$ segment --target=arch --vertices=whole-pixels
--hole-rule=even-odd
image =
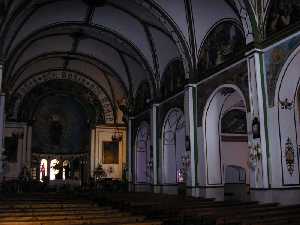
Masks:
[[[239,109],[243,108],[243,112],[247,112],[246,107],[246,101],[242,92],[237,86],[230,84],[225,84],[218,87],[209,97],[204,109],[203,120],[204,143],[206,172],[206,185],[223,185],[225,181],[224,177],[225,169],[228,165],[233,165],[242,167],[248,170],[247,177],[247,183],[250,183],[250,176],[249,169],[247,165],[249,152],[248,147],[248,138],[247,134],[222,134],[222,118],[229,112],[237,108]],[[244,122],[248,125],[247,121]]]
[[[165,117],[162,133],[163,146],[162,157],[162,180],[164,184],[174,184],[178,183],[178,175],[182,167],[182,157],[186,155],[185,146],[185,125],[184,114],[182,110],[178,108],[174,108],[169,110],[169,111]]]
[[[144,121],[140,124],[140,125],[137,132],[135,142],[135,179],[136,183],[150,183],[151,181],[152,176],[151,165],[150,140],[150,127],[148,123]]]
[[[13,96],[15,96],[14,103],[12,110],[13,115],[12,118],[16,120],[19,108],[26,94],[30,92],[33,88],[40,84],[42,84],[51,80],[66,80],[74,82],[87,88],[96,96],[101,103],[104,109],[105,119],[106,123],[113,123],[115,118],[114,113],[114,106],[112,102],[103,88],[96,83],[96,82],[80,73],[74,71],[54,70],[55,71],[43,72],[24,81],[16,90]]]
[[[299,152],[298,147],[300,143],[300,134],[299,103],[298,99],[300,90],[300,76],[299,72],[300,56],[300,45],[288,58],[281,71],[276,85],[274,103],[276,114],[275,114],[277,130],[278,144],[273,147],[277,150],[273,153],[276,154],[281,161],[277,163],[281,165],[281,171],[277,171],[282,174],[282,185],[300,185],[300,177]]]

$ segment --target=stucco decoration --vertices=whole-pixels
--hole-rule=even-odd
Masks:
[[[292,176],[294,172],[295,158],[295,152],[294,148],[293,143],[292,143],[290,138],[288,138],[285,144],[285,150],[284,148],[285,153],[286,163],[289,174]]]

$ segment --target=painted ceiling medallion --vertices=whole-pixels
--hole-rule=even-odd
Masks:
[[[288,138],[285,145],[285,151],[286,163],[289,174],[292,176],[294,171],[295,158],[295,154],[294,147],[292,143],[290,138]]]

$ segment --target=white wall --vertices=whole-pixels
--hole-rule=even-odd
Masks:
[[[250,183],[249,172],[249,168],[247,163],[249,154],[248,147],[248,143],[246,142],[226,142],[222,141],[221,144],[221,155],[222,161],[223,177],[225,174],[226,166],[233,165],[239,166],[245,169],[246,173],[246,183],[248,184]]]
[[[90,162],[91,168],[91,176],[93,176],[95,168],[97,168],[99,164],[102,164],[103,168],[109,175],[108,177],[115,179],[121,179],[122,177],[123,164],[127,163],[126,162],[126,128],[118,128],[120,133],[121,132],[123,136],[122,140],[119,144],[119,163],[117,164],[103,164],[103,142],[106,141],[111,141],[113,133],[114,133],[115,127],[105,126],[97,126],[95,130],[95,132],[91,132],[91,134],[95,136],[91,138],[94,142],[91,146],[91,164]],[[112,173],[108,172],[111,167],[113,169]]]

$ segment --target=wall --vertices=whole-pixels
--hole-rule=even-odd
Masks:
[[[119,144],[119,163],[117,164],[103,164],[103,143],[105,141],[111,141],[115,130],[115,127],[111,126],[97,126],[96,128],[92,130],[91,135],[91,152],[90,156],[91,176],[93,176],[95,168],[97,168],[99,164],[103,165],[103,169],[107,172],[108,176],[109,177],[115,179],[120,179],[122,178],[122,174],[123,166],[125,165],[126,161],[126,142],[127,138],[126,133],[126,128],[118,128],[119,132],[122,133],[123,137],[120,143]],[[110,168],[112,168],[112,173],[109,172]]]
[[[3,175],[8,179],[16,179],[19,175],[23,167],[26,166],[29,170],[31,166],[31,127],[28,127],[27,124],[23,123],[6,123],[5,125],[4,136],[7,137],[12,137],[14,133],[15,134],[19,134],[18,138],[17,153],[17,157],[15,162],[8,162],[6,166],[6,168]]]
[[[249,174],[249,168],[247,164],[248,160],[249,153],[248,152],[248,143],[246,142],[223,142],[225,141],[221,142],[221,152],[222,164],[223,174],[225,175],[226,166],[233,165],[239,166],[245,169],[246,171],[246,183],[248,184],[250,183]]]

